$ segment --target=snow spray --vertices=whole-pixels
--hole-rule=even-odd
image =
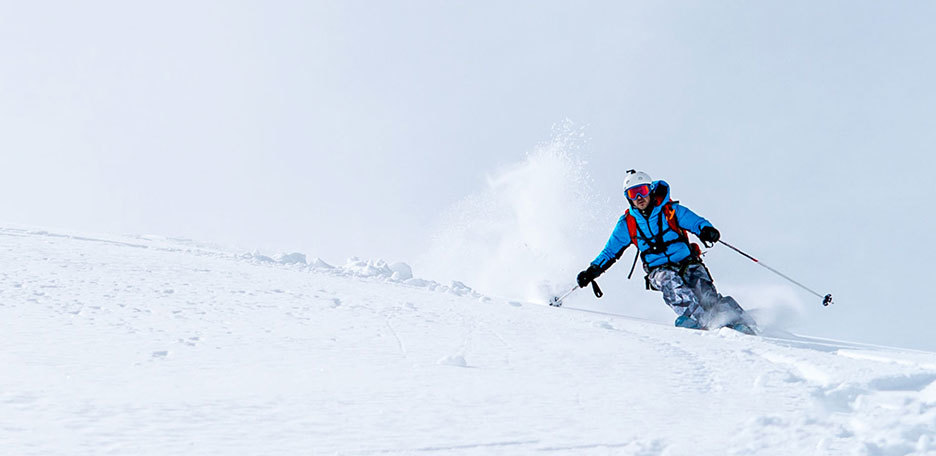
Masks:
[[[806,306],[794,289],[784,285],[754,284],[744,285],[717,283],[720,293],[732,295],[739,303],[757,322],[764,335],[772,335],[776,332],[791,330],[800,324],[806,313]]]
[[[462,280],[483,294],[545,303],[548,296],[573,283],[576,272],[585,267],[597,251],[610,229],[608,221],[614,218],[608,201],[601,202],[595,194],[580,151],[586,141],[583,129],[567,121],[555,127],[552,139],[538,146],[520,161],[500,169],[488,176],[485,187],[451,207],[443,216],[421,268],[447,278]]]

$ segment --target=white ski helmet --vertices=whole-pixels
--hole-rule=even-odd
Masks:
[[[652,185],[653,181],[649,175],[643,172],[631,169],[626,172],[626,176],[623,183],[623,191],[626,195],[627,190],[633,187],[644,184]]]

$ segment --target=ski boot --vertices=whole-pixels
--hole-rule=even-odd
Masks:
[[[695,320],[690,317],[684,315],[678,317],[675,321],[675,326],[678,327],[690,329],[703,329],[703,327]]]

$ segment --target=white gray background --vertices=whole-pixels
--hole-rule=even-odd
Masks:
[[[90,231],[165,234],[264,249],[299,250],[336,264],[353,255],[417,262],[437,228],[439,214],[486,186],[485,178],[550,139],[553,126],[570,118],[589,138],[582,150],[597,194],[619,208],[622,171],[638,167],[672,183],[676,198],[713,222],[728,240],[817,289],[835,292],[837,305],[823,310],[811,296],[799,295],[808,306],[799,327],[812,334],[936,350],[933,321],[932,161],[929,155],[936,143],[935,3],[922,1],[648,2],[104,2],[5,2],[0,9],[0,221]],[[736,284],[778,284],[773,276],[718,248],[708,260],[718,281]],[[577,253],[584,268],[605,242]],[[605,281],[624,280],[619,266]],[[614,219],[595,229],[606,235]]]

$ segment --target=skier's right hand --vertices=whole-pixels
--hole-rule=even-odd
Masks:
[[[591,264],[588,269],[580,272],[577,277],[577,283],[580,288],[586,287],[590,283],[602,273],[599,267],[593,264]]]

